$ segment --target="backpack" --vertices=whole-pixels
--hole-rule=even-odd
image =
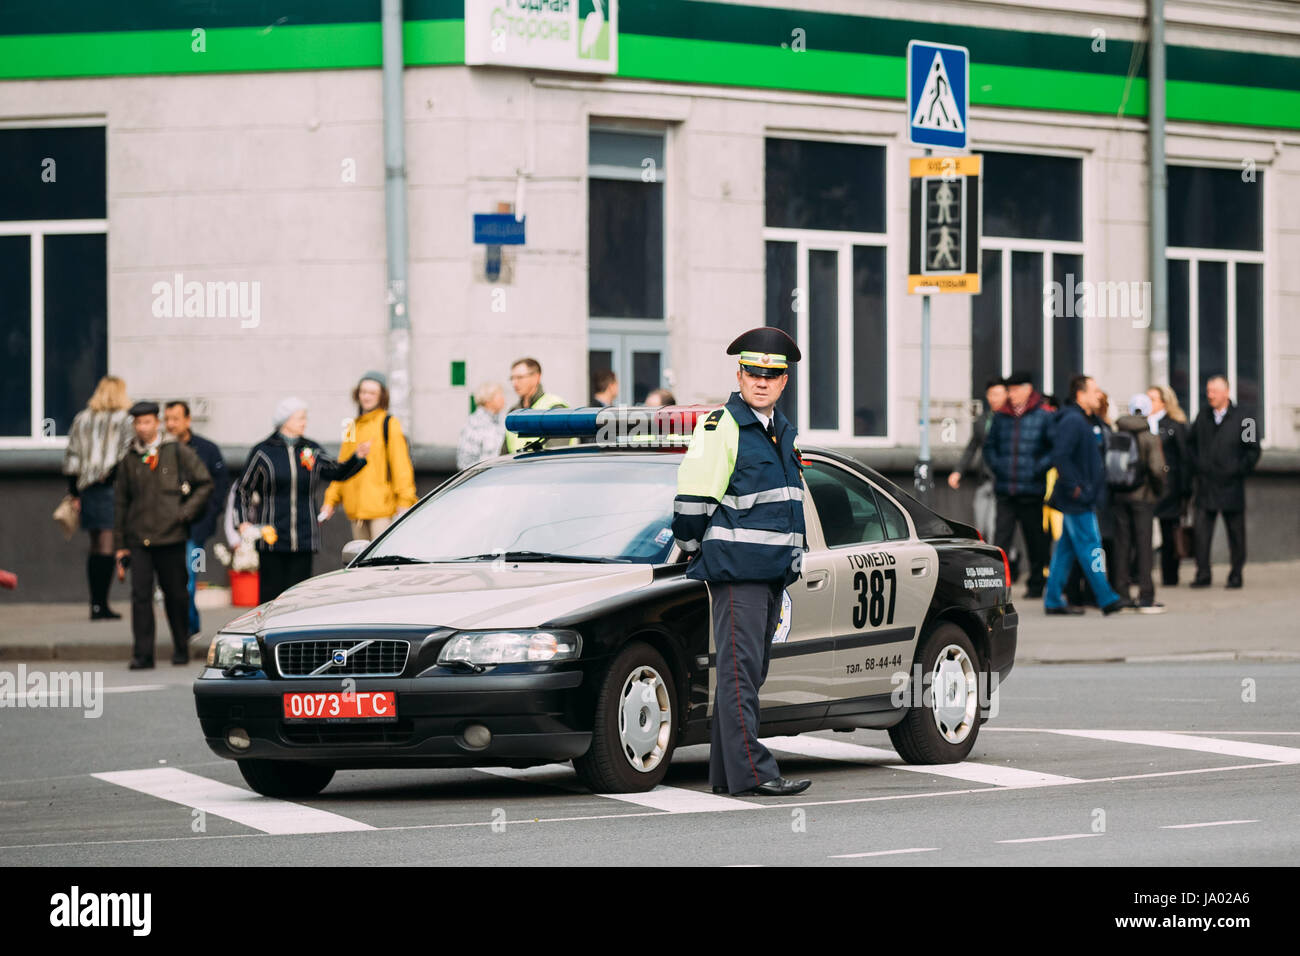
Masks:
[[[387,413],[383,419],[382,430],[386,467],[386,482],[391,484],[392,480],[391,461],[389,457],[389,422],[393,417]],[[412,471],[414,475],[413,457],[411,455],[409,439],[406,443],[408,458],[411,461]]]
[[[1118,492],[1130,492],[1141,488],[1145,481],[1145,477],[1137,437],[1130,431],[1120,429],[1115,431],[1107,431],[1105,439],[1104,467],[1107,484],[1112,490]]]

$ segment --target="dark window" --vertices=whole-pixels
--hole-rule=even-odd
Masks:
[[[657,351],[633,351],[632,356],[633,391],[632,402],[638,404],[644,402],[649,393],[660,386],[661,378],[661,353]]]
[[[985,249],[982,253],[981,292],[971,298],[971,397],[984,400],[985,386],[988,379],[1002,376],[1002,306],[1001,251]]]
[[[1043,253],[1012,251],[1011,256],[1011,371],[1028,371],[1032,373],[1035,386],[1041,389],[1043,385]]]
[[[809,354],[803,359],[808,363],[809,425],[811,429],[838,429],[839,423],[838,354],[839,311],[838,294],[838,255],[835,251],[813,250],[808,253]]]
[[[886,312],[885,248],[875,246],[854,246],[853,251],[853,435],[858,436],[883,436],[887,434],[888,418],[887,369],[888,341]]]
[[[1256,422],[1256,439],[1263,441],[1265,408],[1262,398],[1263,366],[1262,290],[1262,265],[1255,263],[1239,263],[1236,267],[1236,376],[1235,389],[1238,401],[1245,414],[1253,417]]]
[[[1262,210],[1262,172],[1256,172],[1254,182],[1243,182],[1241,169],[1180,166],[1168,166],[1168,242],[1170,246],[1246,250],[1263,250]]]
[[[879,542],[887,538],[871,485],[861,479],[840,468],[813,461],[804,470],[804,476],[817,511],[819,521],[828,547]]]
[[[1231,371],[1227,368],[1228,350],[1227,293],[1227,264],[1223,262],[1200,261],[1197,268],[1198,308],[1197,312],[1198,372],[1197,392],[1199,396],[1204,396],[1204,387],[1211,375],[1229,375]]]
[[[1189,264],[1188,260],[1170,259],[1167,264],[1169,347],[1169,367],[1170,385],[1184,409],[1191,409],[1190,394],[1191,387],[1190,372],[1191,355],[1190,348],[1190,329]]]
[[[106,235],[102,234],[47,235],[44,239],[44,417],[55,424],[56,434],[66,434],[74,415],[82,408],[100,378],[107,373],[107,354]]]
[[[1014,153],[988,152],[983,154],[983,235],[1073,241],[1082,240],[1082,162],[1077,158]]]
[[[797,245],[792,242],[767,241],[766,245],[765,300],[765,324],[782,330],[798,343],[796,290],[797,262]],[[777,406],[791,423],[798,423],[798,405],[797,374],[791,374]]]
[[[0,129],[0,220],[101,219],[106,217],[105,130],[102,126],[84,127]]]
[[[589,314],[593,316],[623,318],[663,318],[663,187],[660,183],[592,178],[589,184]]]
[[[1053,318],[1053,381],[1043,383],[1044,392],[1057,394],[1058,398],[1067,388],[1071,377],[1082,372],[1082,318],[1073,307],[1077,302],[1077,295],[1073,304],[1063,299],[1062,308]],[[1053,280],[1064,290],[1076,289],[1084,280],[1081,255],[1056,253],[1052,257]]]
[[[766,226],[773,227],[870,232],[885,232],[885,147],[817,141],[768,138],[765,145],[765,180]]]
[[[0,236],[0,370],[0,436],[31,436],[31,291],[30,236]]]

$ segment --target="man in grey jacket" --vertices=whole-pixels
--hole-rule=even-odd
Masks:
[[[1162,613],[1165,609],[1163,604],[1155,601],[1152,572],[1153,562],[1153,528],[1155,507],[1164,492],[1166,467],[1161,439],[1151,432],[1147,418],[1151,411],[1151,400],[1146,394],[1136,394],[1129,401],[1129,414],[1119,418],[1116,425],[1118,431],[1132,433],[1137,443],[1142,479],[1138,487],[1128,490],[1115,489],[1111,498],[1115,523],[1113,586],[1123,600],[1131,607],[1130,586],[1131,563],[1135,557],[1140,600],[1135,609],[1143,613]]]

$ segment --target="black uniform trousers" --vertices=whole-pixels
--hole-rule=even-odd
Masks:
[[[1210,554],[1216,516],[1221,513],[1228,535],[1230,558],[1230,568],[1229,581],[1241,580],[1246,554],[1246,538],[1244,510],[1218,512],[1197,507],[1195,522],[1195,547],[1197,568],[1196,580],[1206,582],[1211,580]]]
[[[1047,566],[1051,555],[1051,537],[1043,528],[1043,495],[998,495],[997,500],[995,544],[1009,553],[1014,539],[1015,527],[1018,521],[1024,536],[1027,553],[1027,589],[1034,595],[1041,596],[1045,583]]]
[[[137,546],[130,548],[133,654],[135,661],[154,662],[156,632],[153,599],[155,576],[164,596],[164,607],[172,637],[175,657],[188,657],[188,575],[186,563],[186,543],[180,542],[172,545],[154,546]]]
[[[726,787],[729,793],[741,792],[780,776],[775,757],[758,739],[759,717],[759,689],[767,677],[771,652],[771,639],[779,623],[783,589],[780,582],[750,582],[728,583],[708,582],[714,632],[716,689],[712,716],[709,773],[711,786]]]
[[[1136,552],[1137,583],[1139,587],[1139,603],[1153,604],[1155,591],[1152,574],[1153,562],[1153,529],[1154,503],[1130,501],[1117,497],[1112,504],[1116,522],[1113,566],[1109,567],[1112,585],[1124,601],[1130,601],[1131,555]]]
[[[259,551],[259,602],[263,603],[278,597],[281,593],[294,585],[311,577],[313,553],[309,551],[291,552]]]

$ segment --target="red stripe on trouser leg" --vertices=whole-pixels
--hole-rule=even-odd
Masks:
[[[749,734],[747,725],[744,718],[740,693],[734,629],[734,593],[732,589],[728,589],[729,609],[729,632],[732,654],[734,683],[735,681],[738,712],[738,716],[745,743],[746,754],[757,785],[762,783],[754,766],[748,740]]]

